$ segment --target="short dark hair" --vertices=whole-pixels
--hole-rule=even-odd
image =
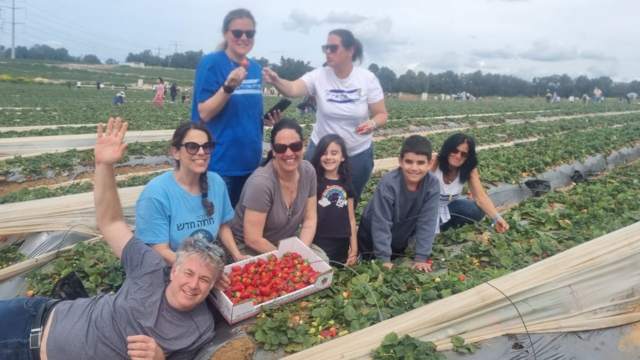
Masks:
[[[302,130],[302,127],[298,124],[296,120],[292,119],[282,119],[275,124],[271,131],[270,143],[272,147],[275,143],[276,134],[285,129],[291,129],[296,131],[300,137],[300,141],[304,142],[304,138]],[[260,166],[265,166],[273,157],[273,150],[270,150],[267,155],[266,159],[264,161]]]
[[[430,162],[432,155],[432,145],[430,141],[426,137],[418,135],[412,135],[407,137],[403,143],[401,148],[400,157],[403,158],[405,154],[409,152],[414,153],[418,155],[425,155]]]
[[[326,151],[329,145],[334,142],[340,146],[344,161],[341,162],[338,169],[338,174],[342,182],[348,183],[352,183],[352,167],[345,142],[342,137],[336,134],[327,134],[321,138],[316,146],[310,162],[316,170],[317,178],[321,180],[324,176],[324,169],[321,164],[321,158]]]
[[[457,133],[445,140],[438,155],[438,167],[442,172],[444,174],[449,174],[450,170],[448,158],[452,151],[462,144],[466,142],[469,148],[467,158],[459,169],[459,174],[460,182],[464,183],[469,180],[471,172],[476,168],[478,164],[477,155],[475,147],[475,142],[472,136],[462,133]]]
[[[354,52],[352,56],[352,61],[354,62],[358,61],[361,63],[363,60],[363,46],[361,42],[355,37],[351,31],[344,29],[335,29],[330,32],[329,35],[335,35],[341,38],[341,42],[343,47],[348,50],[353,48]]]

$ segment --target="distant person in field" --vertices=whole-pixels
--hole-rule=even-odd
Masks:
[[[311,95],[309,95],[304,98],[302,102],[296,106],[296,114],[300,115],[307,114],[315,114],[316,112],[317,107],[316,100],[315,96]]]
[[[572,94],[568,99],[570,103],[574,103],[575,98]]]
[[[245,182],[260,164],[262,158],[263,126],[271,126],[281,118],[279,110],[263,118],[264,109],[262,93],[262,76],[260,64],[247,56],[254,46],[256,33],[254,16],[247,9],[237,9],[228,13],[223,21],[222,30],[224,41],[215,52],[204,56],[199,62],[195,75],[191,121],[204,121],[219,145],[209,161],[209,170],[221,176],[227,187],[231,203],[234,208],[238,202]]]
[[[440,203],[438,232],[443,232],[453,227],[457,227],[482,220],[487,215],[493,218],[493,224],[499,232],[509,229],[509,225],[501,216],[483,188],[477,168],[478,162],[476,153],[474,137],[461,133],[453,135],[446,140],[442,146],[439,153],[434,156],[429,169],[438,179],[440,187]],[[465,182],[466,183],[473,199],[464,199],[462,193]]]
[[[174,103],[175,101],[176,95],[177,97],[178,89],[176,84],[175,82],[171,84],[170,90],[171,102]]]
[[[627,94],[626,98],[629,104],[630,104],[632,100],[636,100],[638,96],[637,93],[632,92],[628,94]]]
[[[551,103],[553,95],[549,92],[548,92],[545,97],[547,103]]]
[[[156,107],[161,107],[163,106],[164,96],[164,82],[162,77],[158,77],[157,80],[155,98],[154,96],[153,102]]]
[[[380,259],[384,265],[390,268],[394,266],[393,260],[403,257],[406,249],[409,245],[409,239],[414,232],[416,236],[415,254],[412,268],[428,272],[432,270],[427,260],[430,256],[438,224],[438,201],[440,190],[436,176],[428,171],[432,155],[432,145],[424,136],[413,135],[406,138],[401,148],[398,158],[399,167],[387,173],[380,179],[373,196],[364,209],[357,235],[358,247],[363,259]]]
[[[354,202],[356,206],[373,169],[373,131],[387,123],[388,116],[384,100],[384,94],[378,79],[371,71],[353,65],[357,61],[361,62],[363,57],[363,45],[349,30],[337,29],[329,33],[327,43],[321,47],[327,61],[327,66],[313,70],[293,82],[280,78],[276,72],[267,68],[263,70],[264,79],[286,97],[297,98],[312,94],[316,95],[317,103],[316,123],[313,130],[305,158],[309,160],[313,156],[317,142],[325,135],[332,133],[340,135],[346,143],[349,156],[352,160],[354,176],[353,182],[357,195]]]
[[[127,90],[128,86],[128,85],[126,82],[124,85],[124,90]]]
[[[594,102],[597,103],[601,100],[602,96],[602,91],[597,87],[595,87],[593,92],[594,96]]]
[[[583,94],[582,98],[582,102],[585,104],[589,102],[590,100],[589,96],[587,94]]]
[[[97,91],[98,90],[102,89],[101,88],[101,83],[100,82],[96,82]]]
[[[124,101],[125,95],[124,91],[120,91],[115,97],[113,103],[113,105],[124,105]]]
[[[77,81],[77,85],[76,83],[77,89],[79,89],[81,88],[81,81]]]

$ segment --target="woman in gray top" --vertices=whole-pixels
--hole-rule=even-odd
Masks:
[[[256,255],[276,250],[276,246],[279,240],[294,236],[301,226],[299,237],[307,246],[311,246],[315,234],[317,219],[316,198],[317,180],[314,168],[308,161],[303,160],[304,140],[301,127],[293,120],[282,120],[273,127],[271,135],[271,150],[263,164],[248,179],[242,191],[239,202],[236,207],[234,217],[230,222],[231,229],[238,243],[238,248],[243,254]]]

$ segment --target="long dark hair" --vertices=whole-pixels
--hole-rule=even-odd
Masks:
[[[234,20],[238,19],[247,18],[252,21],[255,30],[256,22],[253,16],[249,10],[243,8],[239,8],[231,11],[226,15],[223,21],[223,25],[222,32],[224,34],[229,31],[230,23]],[[216,50],[226,50],[228,45],[226,40],[217,46]]]
[[[353,48],[354,52],[352,56],[352,61],[362,63],[363,59],[363,46],[361,42],[355,37],[351,31],[344,29],[335,29],[330,32],[329,35],[335,35],[341,38],[342,45],[345,49],[349,50]]]
[[[471,172],[477,167],[478,163],[475,146],[474,138],[464,133],[457,133],[447,139],[442,146],[438,156],[439,169],[446,175],[450,173],[449,162],[448,157],[452,151],[456,149],[460,145],[464,143],[468,144],[469,149],[467,158],[459,168],[460,183],[464,183],[469,180]]]
[[[162,77],[159,77],[156,79],[160,80],[160,83],[163,84],[164,84],[164,81]]]
[[[275,139],[278,132],[285,129],[290,129],[295,130],[298,134],[301,140],[304,144],[304,139],[301,126],[293,119],[282,119],[273,126],[271,133],[270,143],[272,147],[275,143]],[[263,167],[267,165],[273,158],[273,150],[270,150],[268,153],[266,158],[261,165]]]
[[[200,122],[193,122],[189,121],[178,126],[173,135],[171,142],[171,146],[179,150],[188,132],[192,130],[196,130],[204,132],[207,135],[208,141],[212,141],[212,135],[204,123]],[[199,179],[200,190],[202,195],[202,204],[206,212],[207,216],[212,216],[214,213],[214,204],[208,198],[209,185],[208,182],[207,170],[204,173],[200,174]],[[176,159],[176,168],[180,170],[180,161]]]
[[[310,161],[316,170],[318,181],[324,177],[324,169],[321,163],[321,158],[331,143],[335,143],[339,145],[344,159],[340,164],[338,170],[338,174],[342,182],[347,183],[352,183],[352,167],[344,140],[338,134],[327,134],[321,138],[316,146],[315,151]]]

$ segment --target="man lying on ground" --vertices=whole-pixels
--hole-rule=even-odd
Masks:
[[[185,239],[178,251],[174,267],[167,267],[162,257],[133,235],[125,223],[115,184],[114,165],[123,157],[126,146],[123,140],[129,124],[110,118],[104,135],[102,123],[98,127],[98,137],[95,148],[95,173],[94,196],[97,224],[106,241],[120,260],[127,276],[120,290],[115,294],[106,294],[69,301],[60,301],[43,298],[18,298],[0,302],[0,317],[5,325],[0,327],[0,353],[9,358],[28,358],[31,352],[33,360],[54,359],[192,359],[201,347],[211,341],[214,336],[214,318],[204,301],[223,269],[222,250],[205,242],[189,238]]]

